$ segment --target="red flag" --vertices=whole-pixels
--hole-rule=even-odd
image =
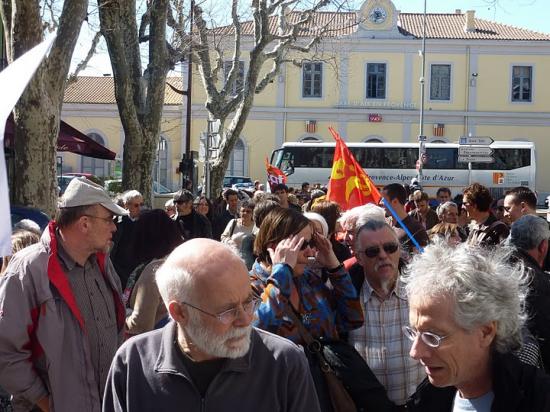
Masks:
[[[338,203],[344,211],[352,208],[369,203],[373,203],[378,204],[381,198],[380,193],[369,177],[357,162],[345,143],[334,129],[328,128],[336,142],[331,175],[328,187],[327,199]]]
[[[267,175],[267,179],[270,185],[271,192],[275,186],[279,184],[286,184],[287,180],[287,176],[278,168],[270,164],[268,159],[266,155],[265,159],[265,163]]]

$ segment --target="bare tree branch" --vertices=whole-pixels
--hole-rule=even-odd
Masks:
[[[94,36],[91,43],[90,48],[86,56],[77,66],[73,74],[70,75],[66,83],[66,87],[75,82],[80,72],[86,68],[88,63],[95,54],[97,46],[101,38],[102,34],[98,31]]]
[[[149,36],[145,34],[150,24],[151,16],[151,10],[153,3],[154,2],[147,2],[147,6],[146,11],[142,14],[139,30],[139,42],[141,43],[149,41]]]

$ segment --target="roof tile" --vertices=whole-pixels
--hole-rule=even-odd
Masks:
[[[426,39],[456,39],[491,40],[550,41],[550,35],[508,25],[476,18],[474,19],[476,31],[466,32],[464,28],[466,18],[465,14],[452,13],[427,14],[427,24]],[[338,37],[349,35],[355,32],[358,23],[356,13],[348,12],[318,12],[304,29],[299,32],[299,36],[310,36],[319,34],[325,25],[328,32],[325,36]],[[423,13],[399,13],[398,26],[402,34],[421,39],[423,30]],[[242,23],[241,29],[243,34],[252,36],[254,28],[251,20]],[[215,33],[219,35],[232,34],[232,25],[216,28]],[[289,24],[296,23],[300,17],[300,12],[291,12],[288,17]],[[271,32],[275,33],[277,29],[277,16],[272,16],[269,21]]]
[[[108,104],[116,104],[114,92],[114,84],[113,77],[109,76],[102,77],[78,76],[76,82],[69,85],[65,91],[64,99],[64,103]],[[182,95],[178,94],[171,88],[167,86],[165,93],[165,105],[179,105],[182,101]],[[168,77],[166,81],[180,91],[182,88],[182,79],[178,77]]]

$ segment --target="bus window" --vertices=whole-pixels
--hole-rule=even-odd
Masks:
[[[350,150],[359,164],[364,168],[383,168],[383,151],[386,150],[382,148],[370,147],[351,147]]]
[[[427,148],[427,163],[423,165],[425,169],[467,169],[469,164],[461,162],[457,162],[458,150],[457,148],[450,147],[448,148]]]
[[[415,167],[416,160],[418,157],[418,149],[412,148],[385,148],[381,154],[380,158],[383,160],[382,168],[391,169],[409,169]]]
[[[511,148],[494,148],[493,158],[496,160],[492,163],[472,163],[472,169],[477,170],[511,170],[531,166],[531,149]]]

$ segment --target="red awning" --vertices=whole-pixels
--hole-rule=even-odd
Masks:
[[[114,160],[116,156],[116,153],[103,146],[63,121],[61,121],[57,145],[57,150],[75,153],[84,156],[102,159]],[[12,116],[11,114],[6,123],[5,134],[4,138],[6,147],[13,147],[13,135],[14,125]]]

